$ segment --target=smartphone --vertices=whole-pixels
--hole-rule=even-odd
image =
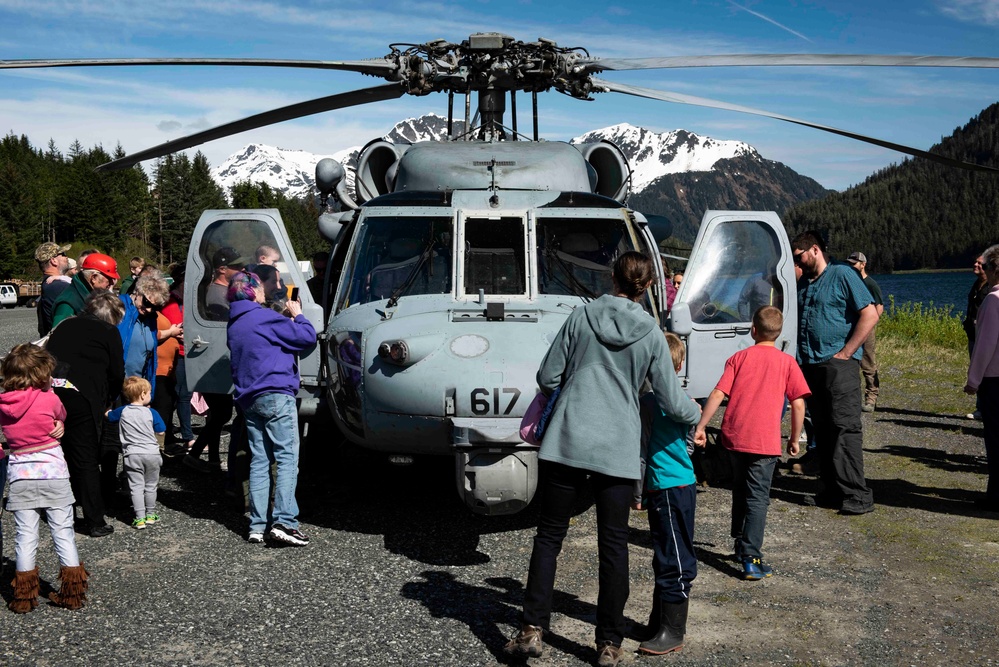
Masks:
[[[293,301],[298,301],[299,297],[299,288],[294,286],[291,290],[290,300]]]

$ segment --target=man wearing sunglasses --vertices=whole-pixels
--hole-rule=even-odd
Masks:
[[[865,480],[861,413],[860,364],[862,345],[878,321],[878,314],[870,293],[857,272],[848,265],[829,262],[825,254],[825,244],[818,232],[802,232],[791,241],[794,262],[803,274],[798,286],[799,327],[798,332],[798,362],[813,395],[806,401],[814,424],[822,490],[813,497],[806,498],[806,504],[837,509],[843,514],[863,514],[874,510],[873,495]]]

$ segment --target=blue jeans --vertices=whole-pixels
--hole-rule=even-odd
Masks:
[[[762,548],[773,475],[779,456],[769,456],[730,451],[732,464],[733,482],[731,536],[735,539],[735,551],[738,559],[753,558],[762,558]]]
[[[289,528],[297,528],[299,524],[297,517],[299,511],[295,495],[297,484],[299,453],[298,422],[295,397],[283,394],[264,394],[255,399],[245,411],[246,428],[251,455],[249,483],[250,517],[250,532],[263,533],[269,526],[279,523]],[[272,513],[268,511],[271,482],[270,465],[276,462],[277,469],[274,487],[274,500]]]
[[[694,518],[696,506],[696,487],[694,484],[647,493],[648,520],[653,544],[653,570],[655,574],[655,586],[654,599],[668,604],[680,603],[689,598],[692,581],[697,577],[697,561],[694,549]],[[659,619],[655,617],[654,622],[658,623]]]

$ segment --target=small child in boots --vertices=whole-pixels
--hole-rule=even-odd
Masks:
[[[159,516],[155,513],[158,483],[162,461],[157,435],[165,433],[167,427],[158,412],[148,407],[151,399],[151,385],[145,378],[130,376],[123,381],[122,394],[128,404],[109,412],[107,416],[110,422],[120,422],[120,435],[123,457],[123,467],[127,480],[135,515],[131,526],[136,529],[142,529],[159,521]]]
[[[649,622],[639,638],[643,640],[637,650],[644,654],[659,655],[678,651],[683,647],[691,586],[697,575],[697,562],[693,543],[694,517],[696,506],[696,478],[688,451],[687,438],[693,423],[677,423],[663,413],[651,393],[641,397],[643,459],[645,463],[644,488],[635,490],[641,492],[640,500],[633,505],[637,509],[647,509],[653,548],[653,565],[655,585]],[[679,373],[685,358],[683,342],[674,333],[666,333],[666,337],[675,371]]]
[[[7,606],[14,612],[27,613],[38,605],[39,580],[36,562],[40,519],[45,515],[61,565],[59,591],[48,596],[55,605],[77,610],[85,604],[88,574],[80,561],[75,541],[73,504],[75,500],[71,489],[68,469],[59,440],[63,434],[66,411],[60,400],[51,390],[51,376],[56,364],[55,359],[43,349],[32,344],[23,344],[13,348],[0,367],[4,393],[0,394],[0,424],[6,437],[9,454],[8,474],[10,483],[7,509],[13,512],[16,528],[16,572],[12,584],[15,594]]]

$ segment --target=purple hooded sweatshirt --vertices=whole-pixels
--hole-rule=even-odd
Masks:
[[[296,396],[300,385],[300,381],[296,355],[315,344],[317,336],[314,327],[302,314],[292,320],[260,304],[248,301],[232,301],[227,329],[232,373],[235,389],[235,401],[245,410],[260,395],[275,393]]]

